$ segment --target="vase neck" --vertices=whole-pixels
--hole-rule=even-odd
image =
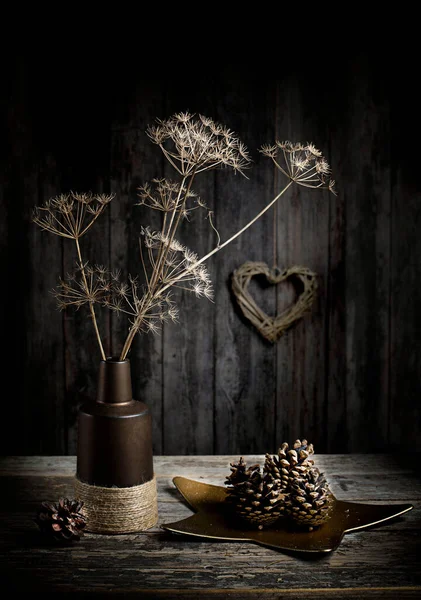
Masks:
[[[130,360],[121,361],[108,359],[105,361],[101,361],[99,367],[97,391],[97,402],[115,404],[122,404],[132,401],[132,388],[131,379]]]

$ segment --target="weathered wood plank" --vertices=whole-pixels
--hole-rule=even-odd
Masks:
[[[421,336],[421,321],[419,284],[421,273],[421,245],[419,232],[421,224],[421,196],[418,183],[415,176],[416,171],[415,162],[416,151],[410,152],[415,142],[413,140],[405,153],[406,159],[397,152],[393,154],[394,162],[396,168],[392,191],[393,208],[391,221],[392,255],[390,270],[391,283],[390,292],[391,326],[391,365],[389,430],[391,447],[407,450],[419,446],[421,439],[421,411],[419,403],[421,356],[420,348]],[[395,139],[395,146],[399,148],[409,136],[410,128],[403,139]]]
[[[318,589],[280,590],[276,588],[266,589],[237,590],[232,588],[212,589],[195,588],[190,590],[184,589],[150,589],[137,587],[135,591],[120,591],[113,589],[113,597],[119,598],[134,597],[141,597],[147,600],[156,600],[172,598],[197,598],[198,594],[204,599],[220,598],[232,600],[247,600],[256,596],[270,600],[278,600],[283,597],[292,600],[300,600],[311,595],[312,599],[318,600],[332,598],[351,598],[355,600],[377,598],[396,600],[397,595],[401,598],[419,598],[420,588],[408,586],[404,588],[400,587],[358,588],[346,589],[340,588]],[[79,592],[72,591],[68,592],[64,591],[60,586],[60,594],[66,597],[68,593],[75,597],[89,597],[97,593],[91,589],[84,589]],[[13,585],[11,591],[16,590]],[[108,594],[110,589],[105,590]]]
[[[332,177],[337,183],[337,196],[330,195],[329,208],[329,252],[328,273],[326,295],[326,362],[325,366],[326,388],[326,398],[324,416],[327,425],[325,429],[325,451],[329,452],[342,453],[347,451],[348,447],[346,412],[347,391],[346,386],[346,317],[345,294],[345,245],[346,241],[345,230],[345,207],[343,181],[341,179],[341,169],[340,154],[336,149],[336,137],[331,129],[330,134],[330,155],[328,160],[332,170]],[[322,113],[328,121],[332,106],[327,102],[327,110]]]
[[[278,434],[277,445],[285,440],[291,443],[298,438],[309,438],[322,453],[326,451],[326,440],[329,424],[325,415],[325,372],[327,367],[325,342],[327,317],[326,309],[329,245],[329,192],[293,185],[280,200],[277,207],[277,261],[280,270],[295,265],[306,266],[317,274],[318,290],[311,310],[276,343],[277,363],[277,416],[276,429]],[[291,77],[277,82],[277,112],[276,139],[302,143],[311,142],[326,156],[328,138],[327,125],[318,114],[319,102],[317,80]],[[277,170],[275,181],[276,189],[280,191],[290,181]],[[282,289],[278,296],[278,306],[282,301]]]
[[[214,328],[215,308],[214,303],[205,298],[199,298],[192,292],[173,288],[173,297],[179,310],[179,322],[164,324],[163,390],[164,395],[163,414],[163,454],[212,454],[214,450]],[[195,83],[194,88],[177,87],[166,97],[165,116],[167,118],[179,112],[188,112],[209,117],[214,117],[213,95],[209,91],[209,79],[199,79]],[[198,209],[190,214],[189,219],[181,221],[176,238],[200,257],[206,255],[218,242],[208,220],[206,209]],[[206,172],[195,177],[192,188],[206,204],[210,210],[214,210],[215,200],[215,180],[213,172]],[[164,171],[167,179],[180,182],[180,177],[170,164],[166,163]],[[219,285],[215,278],[213,261],[207,266],[215,288]]]
[[[326,454],[314,454],[315,464],[326,473],[357,477],[364,476],[378,478],[380,486],[384,475],[405,476],[409,474],[417,477],[420,473],[419,457],[417,453],[404,453],[400,454],[340,454],[336,455]],[[220,455],[204,456],[197,455],[193,456],[154,456],[154,463],[157,476],[180,474],[186,476],[196,477],[213,475],[222,477],[231,462],[238,459],[240,455]],[[0,456],[0,476],[73,476],[76,466],[76,456]],[[242,455],[248,463],[264,463],[264,454]]]
[[[338,499],[351,502],[388,503],[412,503],[421,501],[421,485],[419,481],[409,476],[397,479],[396,476],[383,476],[383,486],[378,486],[378,479],[371,476],[361,477],[357,480],[339,475],[332,475],[327,477],[332,491]],[[34,476],[29,478],[16,476],[11,478],[5,478],[2,483],[4,487],[3,493],[4,497],[0,503],[0,506],[12,509],[17,502],[25,506],[32,506],[45,500],[50,501],[57,501],[61,496],[74,497],[74,481],[72,477],[51,476],[47,478]],[[159,501],[163,503],[168,502],[176,503],[184,500],[177,490],[173,482],[173,475],[158,475],[157,480]],[[180,468],[177,472],[177,476],[183,476],[204,483],[220,486],[224,486],[224,476],[214,474],[191,476],[184,474]]]
[[[390,192],[390,106],[379,92],[377,74],[371,63],[354,61],[351,66],[340,93],[343,99],[344,121],[344,135],[336,139],[332,149],[342,166],[338,182],[344,198],[346,226],[346,277],[345,281],[346,309],[347,398],[346,409],[348,450],[352,452],[376,451],[385,447],[387,440],[388,419],[389,359],[390,343],[389,332],[390,238],[389,232],[391,199]],[[356,74],[354,70],[358,69],[358,85],[354,85]]]
[[[215,453],[230,453],[236,451],[245,453],[270,451],[273,444],[279,443],[275,439],[275,357],[273,345],[263,339],[253,326],[242,317],[231,290],[231,278],[233,271],[247,261],[272,262],[273,213],[269,211],[223,250],[215,261],[216,292],[215,297],[216,338],[215,343],[215,403],[214,416],[215,438]],[[244,81],[235,70],[227,69],[218,81],[216,91],[218,102],[215,108],[217,120],[236,132],[248,148],[253,161],[252,167],[247,173],[248,180],[236,175],[224,172],[216,173],[216,223],[223,242],[257,215],[273,196],[269,198],[268,189],[273,190],[273,168],[258,151],[261,145],[274,137],[275,127],[274,104],[275,100],[273,83],[256,75]],[[256,299],[270,315],[275,313],[275,290],[254,285],[250,288]],[[258,115],[258,120],[251,119],[249,115]]]
[[[0,121],[0,135],[5,145],[0,149],[0,210],[2,217],[0,221],[0,268],[5,281],[9,281],[13,272],[14,264],[12,258],[19,245],[18,240],[14,238],[13,232],[20,221],[18,211],[14,212],[11,199],[17,200],[15,188],[15,175],[13,175],[13,154],[10,148],[8,155],[7,148],[11,144],[14,130],[13,123],[16,119],[12,113],[10,100],[18,91],[11,91],[10,95],[0,94],[0,108],[3,117]],[[0,360],[5,372],[10,373],[10,352],[9,343],[14,353],[18,350],[18,341],[14,342],[16,334],[14,330],[16,324],[20,323],[19,339],[24,331],[24,325],[21,320],[15,321],[15,317],[18,313],[15,298],[4,292],[0,296],[0,327],[3,332],[4,338],[8,340],[8,344],[3,344],[0,350]],[[0,454],[19,453],[20,440],[16,435],[16,426],[11,426],[10,435],[3,435],[0,440]],[[16,90],[16,60],[10,60],[9,68],[5,68],[3,76],[6,89]],[[9,423],[16,423],[20,409],[16,402],[7,402],[4,408],[4,419]],[[20,391],[23,387],[23,382],[20,383]]]
[[[45,140],[30,110],[36,103],[32,88],[33,78],[30,65],[19,59],[15,63],[14,81],[10,89],[10,102],[7,108],[7,133],[10,150],[5,191],[8,197],[9,208],[6,223],[10,235],[7,252],[8,258],[4,279],[6,288],[3,295],[6,301],[4,308],[8,320],[7,331],[7,369],[3,374],[10,382],[10,375],[14,372],[14,401],[5,403],[5,430],[3,452],[48,454],[53,452],[62,453],[66,452],[62,323],[62,317],[51,302],[50,291],[55,285],[62,268],[61,238],[42,231],[31,221],[33,209],[44,201],[44,195],[57,192],[58,178],[54,157],[41,151]],[[11,362],[11,357],[19,357],[19,371]]]
[[[54,551],[49,547],[36,542],[36,536],[25,535],[20,538],[21,544],[8,551],[9,573],[15,585],[22,580],[51,589],[83,589],[88,586],[98,592],[136,589],[141,581],[147,589],[224,589],[228,584],[231,589],[245,590],[276,589],[280,591],[294,589],[330,588],[413,587],[421,585],[418,559],[419,541],[415,534],[411,539],[407,534],[387,534],[380,537],[372,531],[346,536],[338,550],[331,554],[315,558],[309,562],[298,556],[280,553],[252,544],[200,542],[173,539],[166,534],[161,536],[147,535],[132,536],[129,547],[128,540],[113,541],[109,548],[106,538],[103,545],[99,546],[102,536],[86,535],[70,549],[55,546]],[[29,567],[25,559],[30,557]]]
[[[154,178],[163,176],[163,159],[158,148],[153,145],[146,134],[147,127],[153,124],[156,117],[162,117],[163,101],[162,88],[154,81],[146,79],[131,88],[131,102],[117,113],[112,124],[111,157],[111,191],[117,195],[111,205],[110,236],[111,263],[114,269],[121,269],[123,281],[127,280],[129,274],[137,278],[141,287],[145,281],[139,249],[139,241],[141,226],[149,227],[153,230],[160,229],[161,214],[146,207],[135,205],[139,202],[138,187]],[[128,357],[131,362],[132,385],[134,398],[142,401],[150,408],[152,418],[153,451],[158,454],[163,453],[162,438],[162,414],[163,393],[162,370],[162,335],[155,335],[151,333],[140,333],[135,338]],[[130,326],[126,315],[111,314],[112,353],[118,355],[121,351]]]
[[[99,590],[99,593],[112,593],[114,598],[141,597],[147,600],[161,600],[171,598],[180,598],[187,599],[200,597],[205,599],[220,598],[232,600],[248,600],[254,597],[263,598],[267,600],[278,600],[283,597],[292,600],[299,600],[306,599],[310,595],[313,600],[323,600],[333,598],[351,598],[355,600],[364,600],[374,598],[380,598],[388,600],[396,600],[397,597],[405,599],[410,598],[419,598],[420,590],[419,586],[363,588],[334,588],[316,589],[312,588],[288,589],[271,588],[267,589],[238,589],[225,587],[221,589],[203,589],[203,587],[191,589],[176,589],[172,588],[151,590],[147,588],[138,587],[134,590],[122,591],[113,586],[112,591],[110,588]],[[60,595],[65,597],[69,594],[78,597],[90,597],[98,593],[88,587],[75,592],[69,585],[60,584]],[[21,591],[21,587],[11,583],[9,589],[11,591]],[[28,590],[33,590],[32,584],[24,584]],[[50,586],[44,591],[51,591]]]

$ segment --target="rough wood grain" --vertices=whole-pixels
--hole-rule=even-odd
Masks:
[[[275,442],[275,347],[262,338],[253,326],[243,318],[232,293],[230,279],[233,271],[247,261],[260,261],[272,263],[273,255],[271,240],[273,228],[273,213],[269,211],[223,250],[215,261],[215,275],[217,283],[215,300],[216,333],[214,354],[215,366],[215,405],[214,420],[216,453],[251,452],[256,448],[266,448],[269,452]],[[216,205],[217,225],[222,241],[226,240],[258,214],[272,198],[273,180],[273,169],[257,150],[261,145],[274,137],[274,96],[273,84],[256,75],[245,82],[235,71],[225,70],[218,81],[216,115],[219,121],[236,132],[249,149],[253,162],[252,167],[247,173],[249,181],[238,175],[223,172],[216,175]],[[252,283],[250,289],[256,301],[269,314],[275,314],[275,290]],[[259,114],[258,122],[249,116]],[[229,86],[231,92],[223,94]]]
[[[277,445],[285,440],[291,442],[298,438],[310,438],[320,452],[325,452],[327,432],[329,425],[325,417],[325,381],[326,363],[325,332],[327,320],[326,301],[329,259],[329,192],[293,185],[278,203],[277,238],[277,260],[280,270],[295,265],[305,266],[317,273],[318,288],[313,305],[308,313],[276,344],[277,364]],[[323,100],[319,96],[319,89],[314,79],[291,77],[279,81],[277,87],[277,100],[276,139],[302,143],[311,142],[326,156],[328,148],[327,124],[319,115],[319,107]],[[276,189],[281,190],[287,183],[286,177],[277,170],[275,180]],[[278,304],[282,301],[279,293]]]
[[[160,520],[157,527],[143,533],[113,536],[89,534],[69,547],[49,546],[40,535],[32,519],[38,504],[46,493],[52,500],[69,490],[76,457],[7,457],[0,459],[0,569],[4,585],[10,591],[53,592],[94,595],[112,594],[116,597],[139,594],[147,598],[189,598],[194,593],[206,598],[328,598],[419,598],[421,590],[420,549],[419,539],[421,499],[421,477],[403,457],[387,455],[319,455],[319,462],[326,468],[326,472],[339,473],[349,491],[355,482],[363,498],[367,493],[366,485],[371,487],[375,501],[393,502],[401,490],[401,501],[414,503],[415,509],[402,518],[368,530],[347,534],[338,549],[329,555],[312,559],[273,550],[249,543],[220,543],[174,535],[162,530],[158,525],[186,517],[192,512],[168,486],[172,476],[185,473],[197,479],[221,480],[231,456],[164,456],[156,458]],[[245,455],[245,460],[253,462],[262,456]]]
[[[420,384],[418,380],[421,366],[421,323],[419,282],[421,274],[421,263],[419,259],[421,248],[419,231],[421,226],[421,196],[414,166],[414,153],[410,151],[415,141],[409,141],[410,127],[402,139],[394,138],[393,154],[396,168],[392,189],[392,200],[391,233],[392,255],[390,270],[391,286],[390,284],[391,352],[390,392],[389,439],[392,448],[402,448],[406,450],[418,446],[421,440],[421,412],[419,400]],[[398,150],[407,139],[409,160],[404,160]]]
[[[7,365],[3,379],[13,377],[13,401],[5,403],[4,422],[8,424],[2,437],[3,452],[30,453],[66,453],[66,427],[67,429],[64,386],[62,318],[51,299],[50,292],[62,271],[62,248],[60,238],[42,231],[31,221],[33,209],[44,201],[44,196],[57,193],[59,179],[54,158],[49,154],[40,152],[41,142],[47,142],[31,118],[31,109],[39,106],[33,91],[34,74],[28,64],[17,58],[12,80],[10,102],[7,108],[7,135],[9,150],[5,192],[9,208],[6,223],[10,237],[7,250],[7,265],[3,275],[2,292],[3,311],[7,318],[5,336],[7,353],[2,364]]]
[[[331,165],[332,175],[337,181],[337,196],[330,195],[329,206],[329,245],[328,270],[326,296],[326,309],[325,351],[326,355],[325,372],[325,392],[324,419],[326,424],[325,431],[325,451],[329,452],[342,453],[347,451],[349,447],[349,441],[347,433],[346,405],[347,399],[346,376],[347,361],[346,352],[346,315],[345,292],[345,246],[346,242],[345,227],[345,193],[344,182],[341,177],[342,169],[341,160],[335,133],[335,125],[341,118],[337,115],[329,132],[330,144],[329,164]],[[326,108],[322,113],[327,122],[332,119],[332,106],[328,101],[325,94]]]
[[[346,277],[345,281],[346,309],[347,400],[346,409],[348,447],[354,451],[379,450],[387,444],[389,371],[389,327],[390,229],[390,122],[389,104],[383,100],[382,91],[376,70],[369,62],[362,66],[352,61],[344,86],[340,88],[344,103],[345,118],[341,135],[335,144],[336,154],[341,157],[343,167],[339,184],[343,190],[346,220]],[[359,84],[355,85],[357,76]]]
[[[334,473],[355,476],[377,476],[380,481],[385,474],[401,475],[411,473],[420,475],[421,469],[417,453],[403,453],[391,454],[314,454],[316,465],[322,470],[328,470],[330,474]],[[71,477],[76,466],[76,456],[0,456],[0,476],[39,476],[60,475],[64,477]],[[154,456],[154,464],[157,472],[169,474],[175,469],[181,469],[183,475],[195,476],[212,473],[217,474],[233,460],[238,460],[238,455],[172,456]],[[264,454],[253,454],[246,457],[248,462],[262,464],[264,460]]]

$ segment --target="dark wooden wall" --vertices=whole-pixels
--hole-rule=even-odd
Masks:
[[[82,244],[86,258],[134,274],[141,273],[137,239],[141,225],[159,226],[159,214],[134,205],[137,186],[155,177],[176,176],[144,131],[154,120],[187,110],[210,116],[237,132],[250,151],[254,162],[248,180],[229,171],[205,173],[195,187],[215,213],[220,237],[225,240],[264,207],[283,182],[257,148],[274,140],[311,141],[324,152],[337,182],[338,195],[295,187],[280,200],[277,210],[276,261],[280,268],[301,264],[318,272],[319,290],[312,312],[275,344],[268,343],[240,315],[229,289],[232,271],[248,260],[274,262],[273,209],[207,263],[216,289],[214,303],[181,292],[178,298],[180,323],[165,325],[161,334],[137,336],[131,355],[134,395],[151,406],[155,454],[235,454],[274,451],[281,442],[307,436],[319,452],[367,452],[418,447],[421,440],[420,382],[421,262],[419,171],[413,81],[395,68],[392,78],[375,53],[349,54],[325,74],[315,67],[288,66],[267,70],[244,65],[221,66],[181,77],[158,64],[122,69],[121,63],[73,57],[69,52],[58,69],[27,55],[9,63],[3,95],[1,216],[0,225],[3,394],[1,447],[3,454],[75,454],[77,431],[77,411],[82,395],[94,395],[99,355],[91,323],[84,311],[59,313],[50,292],[60,276],[71,270],[75,256],[71,242],[43,232],[30,222],[32,208],[55,194],[72,190],[116,193],[116,197]],[[207,220],[197,218],[183,226],[182,240],[201,255],[211,248],[216,240]],[[264,289],[253,283],[253,294],[272,315],[293,298],[289,285]],[[108,352],[120,349],[128,325],[124,319],[102,312],[100,322]]]

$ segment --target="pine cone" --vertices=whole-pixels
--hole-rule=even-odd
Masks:
[[[228,486],[227,501],[231,503],[237,515],[252,525],[257,526],[260,530],[276,521],[283,515],[285,495],[282,493],[281,482],[268,473],[261,473],[259,464],[248,467],[241,456],[239,463],[231,463],[231,473],[224,482]]]
[[[301,440],[297,439],[294,443],[292,449],[289,449],[288,443],[284,442],[278,450],[278,454],[273,456],[269,454],[265,454],[265,460],[264,471],[268,472],[275,478],[281,481],[282,489],[286,491],[295,478],[306,472],[308,468],[314,464],[313,460],[308,457],[314,453],[313,444],[309,444],[305,439]]]
[[[311,529],[324,523],[330,518],[334,507],[334,497],[328,486],[325,476],[315,467],[311,467],[306,471],[294,479],[290,486],[290,492],[286,502],[286,508],[287,516],[294,522],[298,524],[307,526]]]
[[[259,464],[255,464],[251,466],[247,467],[247,463],[246,463],[241,456],[238,463],[230,463],[230,467],[231,473],[227,478],[225,483],[228,485],[240,485],[251,480],[255,480],[260,478],[260,468]]]
[[[272,455],[268,453],[265,456],[264,471],[269,474],[275,479],[279,481],[282,489],[287,490],[289,483],[290,462],[286,459],[285,448],[288,448],[288,444],[284,443],[279,449],[277,455]]]
[[[64,498],[60,498],[58,503],[43,502],[37,513],[35,520],[41,531],[43,533],[58,541],[64,541],[79,540],[83,533],[83,529],[86,525],[86,517],[80,512],[84,502]]]

